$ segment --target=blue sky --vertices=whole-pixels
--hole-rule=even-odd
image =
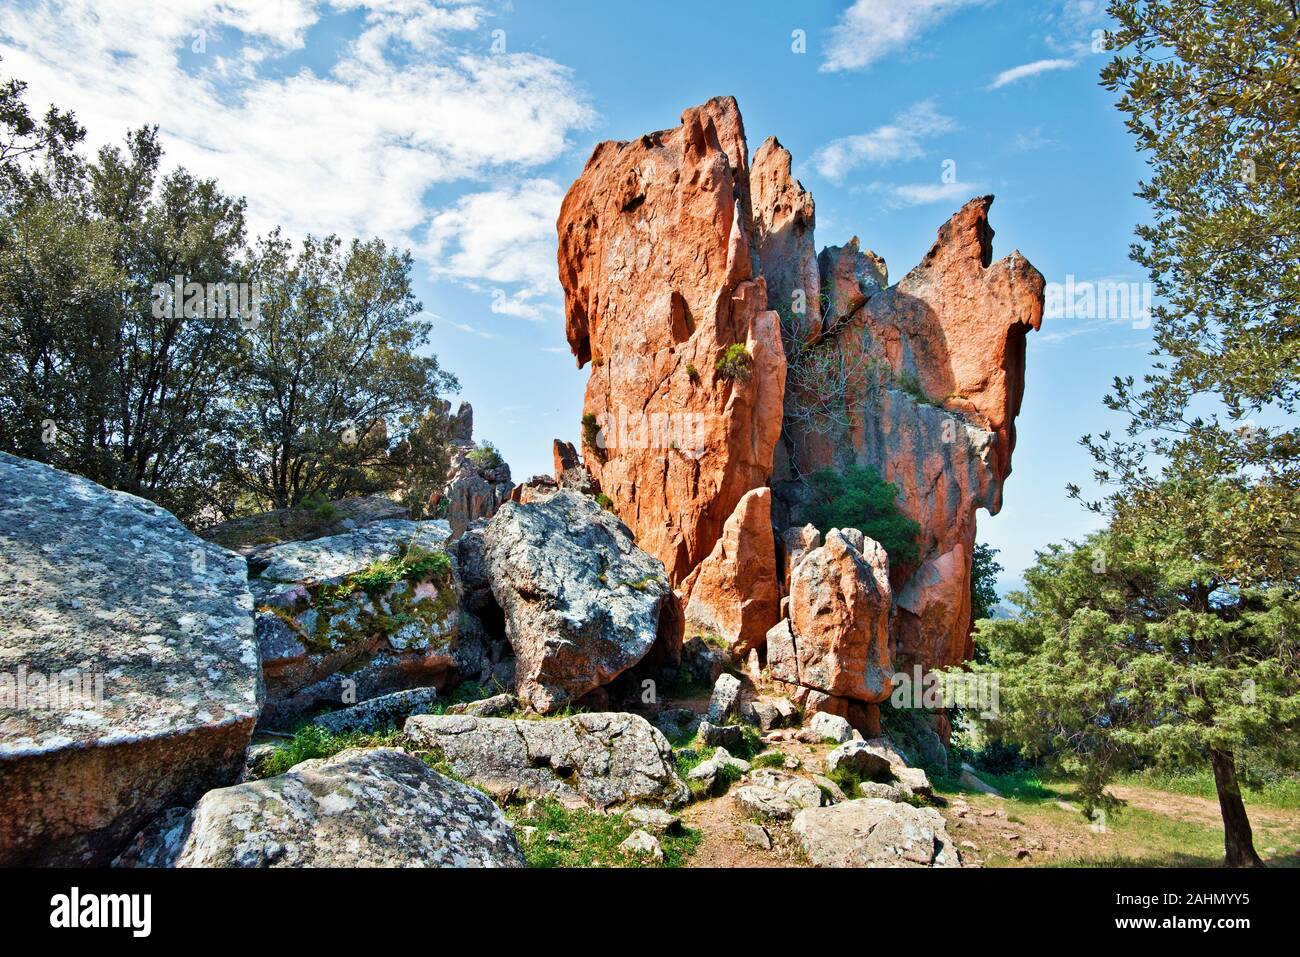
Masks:
[[[476,435],[499,446],[519,479],[550,469],[551,438],[577,439],[584,379],[567,350],[554,258],[554,219],[561,198],[597,142],[674,126],[682,109],[723,93],[739,99],[751,148],[773,133],[793,152],[796,173],[817,200],[818,247],[857,237],[885,258],[895,281],[921,258],[942,222],[970,196],[994,192],[995,257],[1019,248],[1052,282],[1141,282],[1126,253],[1144,209],[1133,193],[1145,168],[1097,75],[1108,55],[1093,50],[1093,31],[1106,25],[1099,0],[826,0],[801,4],[681,2],[350,0],[178,0],[125,4],[71,0],[9,3],[0,13],[0,70],[28,81],[33,106],[54,102],[78,112],[93,144],[118,141],[129,127],[158,122],[170,163],[181,164],[248,198],[252,228],[383,237],[413,250],[417,292],[435,323],[434,349],[476,409]],[[1091,469],[1077,437],[1124,424],[1099,403],[1112,377],[1145,369],[1150,332],[1132,314],[1051,317],[1029,341],[1026,391],[1013,470],[999,517],[980,516],[980,538],[1002,550],[1004,587],[1016,581],[1037,547],[1088,531],[1096,520],[1065,496],[1067,481],[1087,486]]]

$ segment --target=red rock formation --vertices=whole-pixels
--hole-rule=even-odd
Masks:
[[[712,549],[742,494],[767,483],[780,428],[786,368],[776,313],[768,311],[764,281],[755,275],[747,148],[736,101],[720,97],[683,113],[681,127],[642,136],[638,141],[600,143],[565,198],[558,221],[560,278],[566,295],[566,334],[580,366],[593,364],[584,402],[585,462],[643,548],[663,561],[674,584],[679,584]],[[749,376],[726,377],[715,366],[729,346],[741,345],[749,352]]]
[[[756,151],[751,172],[752,199],[761,272],[767,284],[769,304],[781,315],[784,333],[808,340],[821,332],[821,307],[817,258],[813,239],[815,212],[813,198],[792,175],[790,153],[773,137],[768,137]]]
[[[881,290],[884,267],[875,256],[858,252],[856,244],[824,250],[819,262],[831,272],[823,338],[811,348],[792,355],[781,473],[777,476],[785,517],[798,520],[804,491],[800,478],[826,466],[840,468],[851,462],[873,466],[898,488],[900,509],[920,524],[920,559],[915,565],[890,567],[899,611],[892,626],[899,664],[952,665],[970,656],[970,569],[978,507],[997,513],[1015,442],[1014,421],[1022,397],[1025,335],[1041,323],[1044,279],[1018,252],[991,265],[992,230],[986,221],[991,196],[970,201],[944,225],[926,258],[897,285]],[[820,415],[808,413],[806,382],[820,380],[826,367],[839,370],[844,377],[831,392],[844,396],[843,409]]]
[[[792,176],[790,154],[774,138],[763,142],[749,168],[743,127],[734,99],[719,98],[682,113],[682,126],[631,141],[600,143],[564,200],[558,223],[560,277],[566,296],[566,333],[580,367],[592,363],[584,405],[583,459],[643,548],[661,559],[686,600],[706,573],[686,579],[717,546],[721,570],[730,546],[718,543],[725,523],[746,492],[770,483],[776,493],[771,508],[780,528],[801,523],[806,476],[820,467],[869,464],[899,488],[899,507],[921,525],[918,561],[889,568],[895,608],[891,626],[894,664],[949,665],[969,656],[970,572],[977,508],[998,512],[1015,442],[1014,420],[1022,397],[1025,335],[1042,322],[1043,278],[1018,252],[993,263],[988,196],[971,200],[945,224],[923,262],[890,288],[884,262],[856,240],[814,254],[814,200]],[[727,348],[739,343],[751,353],[751,375],[727,378],[714,365]],[[783,578],[808,547],[798,535],[786,544]],[[792,581],[784,603],[793,619],[805,613]],[[863,677],[816,679],[839,688]],[[710,579],[733,586],[718,569]]]
[[[771,523],[771,489],[764,487],[745,493],[724,526],[723,531],[709,556],[691,573],[680,591],[688,597],[685,609],[686,623],[713,632],[727,642],[734,657],[738,659],[762,644],[768,631],[779,619],[780,592],[778,586],[775,546]]]
[[[867,538],[860,552],[848,535],[832,529],[824,545],[807,553],[792,570],[790,616],[768,633],[768,658],[774,678],[837,697],[875,703],[888,697],[892,687],[889,623],[892,597],[885,552],[877,543]]]

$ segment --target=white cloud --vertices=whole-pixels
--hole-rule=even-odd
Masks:
[[[955,181],[946,183],[933,183],[901,184],[890,187],[889,192],[894,205],[910,206],[946,202],[962,202],[981,194],[984,190],[981,184]]]
[[[1014,82],[1046,72],[1060,70],[1071,69],[1076,66],[1076,61],[1069,59],[1043,59],[1004,70],[998,74],[989,87],[990,90],[998,89]]]
[[[522,287],[511,295],[501,288],[492,288],[491,312],[535,320],[543,318],[546,297],[559,290],[556,275],[556,221],[564,193],[556,182],[544,179],[532,179],[519,184],[462,196],[455,204],[433,216],[422,251],[435,264],[434,274],[473,286],[511,284]]]
[[[159,123],[168,167],[181,165],[200,176],[217,178],[225,191],[248,198],[250,227],[257,233],[280,224],[291,234],[337,232],[410,244],[429,222],[424,196],[431,187],[545,165],[564,153],[569,132],[590,126],[595,116],[564,65],[529,53],[491,54],[484,26],[488,15],[482,7],[456,0],[174,0],[153,4],[87,0],[35,0],[21,9],[7,4],[0,12],[0,72],[28,81],[28,103],[40,111],[50,102],[75,110],[93,146],[120,141],[129,128]],[[341,46],[331,62],[303,66],[284,58],[311,47],[311,27],[346,11],[364,11],[362,29]],[[206,53],[190,52],[201,30]]]
[[[485,340],[497,340],[503,338],[500,334],[478,328],[469,324],[444,319],[440,321],[461,332],[472,335]]]
[[[1107,3],[1103,0],[1067,0],[1051,17],[1051,31],[1045,40],[1047,46],[1055,52],[1079,59],[1090,54],[1104,52],[1096,48],[1097,32],[1106,28],[1111,22],[1106,12]]]
[[[855,0],[833,28],[824,60],[819,69],[823,72],[864,69],[885,55],[904,48],[912,41],[960,8],[982,3],[984,0]]]
[[[903,160],[914,159],[924,155],[923,138],[952,131],[957,127],[953,120],[936,112],[932,101],[926,100],[916,104],[894,118],[892,122],[869,132],[836,139],[814,153],[809,161],[820,174],[834,182],[841,182],[849,172],[863,165],[883,165]]]

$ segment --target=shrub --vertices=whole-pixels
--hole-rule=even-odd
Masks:
[[[318,520],[325,523],[331,522],[338,517],[338,510],[321,491],[317,490],[307,495],[299,504],[299,508],[310,513]]]
[[[918,557],[917,537],[919,525],[901,513],[896,505],[897,488],[891,483],[884,482],[874,468],[850,464],[842,473],[828,468],[815,472],[809,481],[814,495],[808,510],[810,521],[824,532],[834,528],[855,528],[881,544],[893,562],[912,562]]]
[[[504,464],[504,459],[494,445],[488,442],[483,442],[476,448],[467,453],[467,458],[477,467],[484,470],[490,470],[498,468]]]
[[[597,416],[593,413],[587,413],[582,416],[582,434],[584,448],[590,451],[597,460],[603,464],[606,460],[606,450],[599,445],[600,428]]]
[[[451,557],[441,550],[433,550],[413,545],[399,545],[399,554],[393,557],[375,562],[349,579],[349,583],[368,592],[382,592],[403,579],[418,582],[432,578],[443,579],[451,572]]]
[[[693,363],[688,362],[686,365],[685,370],[689,380],[693,383],[700,383],[700,375],[698,370]]]
[[[715,363],[715,371],[719,376],[744,382],[749,381],[752,373],[753,360],[747,348],[742,344],[734,344],[727,347]]]

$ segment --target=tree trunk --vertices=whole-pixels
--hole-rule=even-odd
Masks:
[[[1210,753],[1222,818],[1224,823],[1225,867],[1263,867],[1263,863],[1254,849],[1252,831],[1238,787],[1234,756],[1230,753],[1212,749]]]

